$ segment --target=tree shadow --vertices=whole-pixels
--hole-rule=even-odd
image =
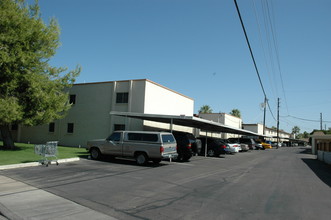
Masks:
[[[3,146],[0,145],[0,151],[18,151],[25,150],[25,149],[21,147],[15,146],[15,148],[11,149],[12,148],[7,148]]]
[[[330,187],[331,187],[331,165],[329,165],[316,159],[312,159],[302,158],[303,162],[317,175],[320,179],[321,180]]]

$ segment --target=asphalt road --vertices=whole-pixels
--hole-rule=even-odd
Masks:
[[[331,213],[331,167],[315,160],[315,156],[308,154],[306,149],[302,147],[296,147],[247,152],[218,158],[193,157],[188,163],[180,163],[164,161],[159,165],[137,166],[134,161],[118,160],[92,161],[84,159],[80,161],[46,167],[42,166],[1,171],[0,174],[52,193],[99,212],[120,219],[237,219],[330,219]]]

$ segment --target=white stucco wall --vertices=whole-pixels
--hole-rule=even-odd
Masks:
[[[146,83],[145,98],[144,109],[144,113],[158,114],[173,115],[180,115],[193,116],[194,106],[194,100],[190,98],[169,89],[155,83],[148,81]]]

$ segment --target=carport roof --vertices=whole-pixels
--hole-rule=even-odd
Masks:
[[[229,126],[224,125],[219,123],[196,117],[192,116],[179,115],[172,115],[150,114],[141,113],[125,112],[113,112],[115,111],[109,113],[112,115],[134,118],[139,119],[152,121],[173,124],[196,128],[209,132],[219,132],[237,134],[241,135],[258,136],[264,136],[253,132],[247,130],[240,129]]]

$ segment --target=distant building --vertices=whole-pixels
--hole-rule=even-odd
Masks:
[[[277,129],[276,129],[265,127],[265,131],[263,130],[264,126],[261,124],[243,124],[243,129],[251,131],[259,134],[267,136],[267,138],[268,140],[276,142],[277,140]],[[284,132],[286,131],[279,130],[279,134],[280,142],[289,142],[289,139],[292,138],[290,133]]]
[[[322,131],[314,131],[314,133],[310,135],[312,147],[312,154],[317,155],[318,160],[322,161],[328,164],[331,164],[331,134],[326,134]]]
[[[151,130],[155,129],[160,130],[169,130],[169,124],[159,123],[144,120],[134,119],[110,115],[111,111],[174,115],[182,115],[193,116],[194,103],[193,99],[149,80],[145,79],[139,80],[113,81],[107,82],[87,83],[75,84],[70,90],[70,102],[72,106],[65,118],[46,125],[31,127],[25,127],[19,126],[18,129],[13,131],[14,137],[16,142],[44,143],[47,141],[58,140],[60,145],[71,146],[85,146],[88,139],[94,139],[105,138],[115,130]],[[174,126],[173,130],[180,130],[192,132],[192,128],[178,126]]]
[[[232,115],[224,113],[200,113],[199,116],[201,118],[215,122],[228,126],[234,127],[235,128],[242,129],[242,119]],[[223,133],[217,134],[213,133],[206,136],[210,136],[217,137],[227,139],[233,137],[237,137],[239,136],[235,134]],[[205,131],[200,131],[200,135],[205,136],[206,134]]]

